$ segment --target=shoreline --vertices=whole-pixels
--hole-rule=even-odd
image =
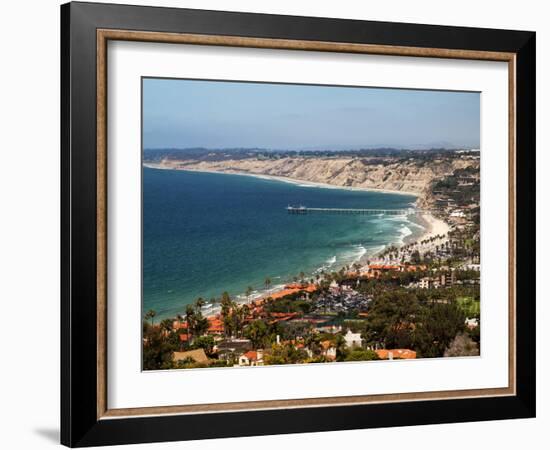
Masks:
[[[367,251],[354,261],[365,267],[369,260],[376,260],[388,247],[393,246],[400,248],[412,243],[419,243],[434,236],[442,235],[446,237],[451,228],[444,220],[437,218],[427,211],[417,215],[417,220],[406,219],[422,228],[418,232],[413,231],[396,242],[388,242],[383,248],[372,253]],[[320,183],[301,180],[280,176],[233,171],[201,170],[169,167],[159,164],[143,163],[143,167],[161,170],[171,170],[189,172],[197,172],[229,175],[246,176],[304,186],[322,188],[384,193],[414,196],[416,199],[414,203],[414,208],[421,194],[411,192],[395,191],[383,189],[333,185],[326,183]],[[267,289],[257,288],[247,301],[244,293],[239,293],[232,296],[238,304],[247,304],[252,305],[256,302],[264,300],[272,295],[282,291],[285,285],[291,283],[290,279],[287,283],[282,283]],[[219,306],[208,309],[207,315],[215,315],[219,313]],[[343,265],[331,267],[330,271],[336,271],[352,263],[347,263]],[[313,277],[315,273],[307,274],[306,278]]]
[[[337,189],[355,191],[384,193],[400,195],[414,196],[418,200],[421,194],[410,191],[404,191],[367,187],[343,186],[326,183],[303,180],[282,176],[266,174],[259,174],[247,172],[214,170],[204,169],[180,168],[168,167],[161,164],[147,163],[143,163],[143,167],[162,170],[169,170],[193,172],[219,174],[244,176],[248,176],[268,180],[283,182],[300,186],[309,187],[315,187],[331,189]]]
[[[425,240],[440,235],[442,235],[446,237],[450,230],[450,225],[446,223],[443,219],[440,219],[429,213],[424,214],[420,215],[421,219],[427,222],[428,227],[426,231],[417,241]]]

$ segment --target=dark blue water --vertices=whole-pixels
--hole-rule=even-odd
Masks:
[[[145,168],[143,172],[143,310],[154,309],[161,318],[184,312],[185,306],[200,296],[206,299],[220,296],[223,291],[239,297],[249,285],[258,291],[264,288],[264,280],[270,276],[274,286],[290,281],[302,271],[310,277],[322,270],[334,270],[372,254],[387,244],[398,242],[413,230],[414,226],[406,217],[343,215],[289,215],[285,206],[301,204],[310,207],[366,208],[408,208],[415,199],[411,196],[393,194],[312,187],[246,176],[151,169]]]

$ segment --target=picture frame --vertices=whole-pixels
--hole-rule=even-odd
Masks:
[[[61,380],[61,443],[71,447],[293,433],[535,417],[535,117],[535,33],[531,32],[227,12],[72,2],[61,6]],[[279,50],[303,51],[506,62],[509,74],[508,149],[508,230],[509,382],[506,388],[340,397],[309,398],[197,405],[150,406],[146,408],[110,409],[107,400],[108,341],[107,310],[107,172],[108,119],[107,114],[107,44],[112,41],[151,42],[174,45],[179,44]]]

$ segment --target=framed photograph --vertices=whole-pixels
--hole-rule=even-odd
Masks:
[[[62,444],[85,446],[533,417],[535,410],[535,36],[532,32],[71,2],[61,7],[62,337]]]

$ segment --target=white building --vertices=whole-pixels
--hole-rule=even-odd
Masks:
[[[461,210],[457,210],[459,209],[452,211],[450,215],[452,217],[461,217],[461,218],[465,217],[465,213]]]
[[[430,286],[430,278],[428,277],[424,277],[420,279],[419,283],[419,287],[422,289],[428,289]]]
[[[362,339],[360,333],[352,333],[349,329],[344,337],[346,344],[347,348],[361,347],[362,345]]]
[[[249,351],[240,355],[238,363],[239,366],[263,366],[263,350],[259,349],[256,351]]]

